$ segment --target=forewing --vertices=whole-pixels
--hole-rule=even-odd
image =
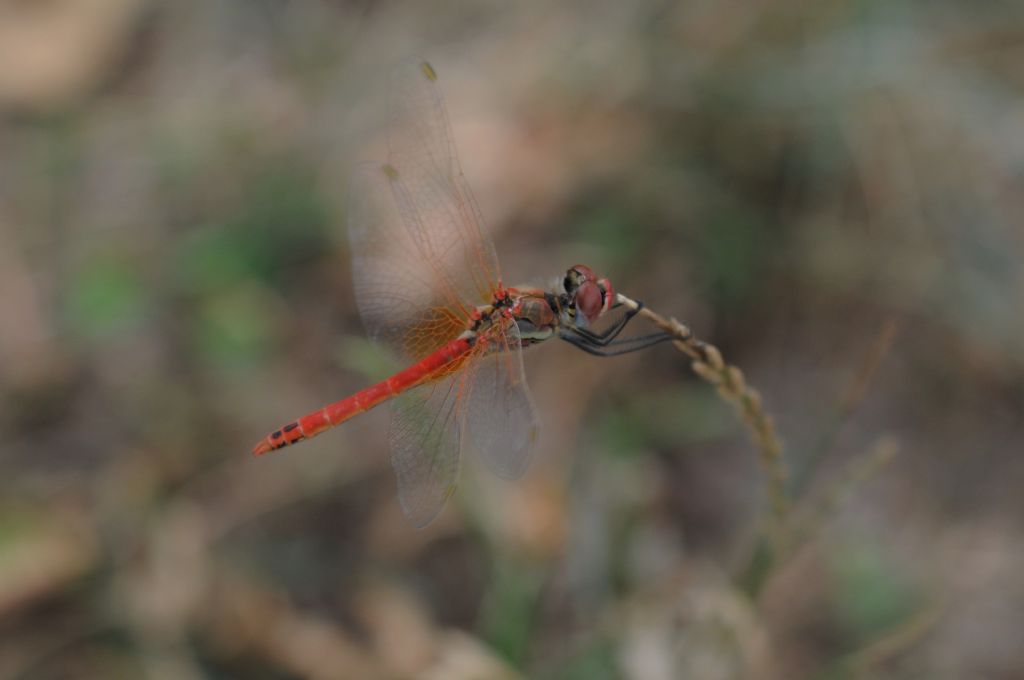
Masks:
[[[392,464],[397,477],[400,503],[407,518],[418,528],[428,525],[442,508],[455,489],[459,467],[461,436],[459,408],[464,374],[454,373],[437,381],[412,388],[392,401],[390,439]]]
[[[406,229],[396,196],[407,193],[394,186],[394,181],[380,164],[364,163],[357,167],[352,179],[349,202],[349,238],[352,257],[354,292],[360,312],[371,338],[386,345],[406,359],[418,359],[453,337],[465,327],[460,309],[452,307],[452,300],[441,292],[433,268],[425,259],[416,231]]]
[[[435,71],[426,61],[404,63],[393,71],[388,144],[389,152],[388,163],[404,180],[410,200],[419,208],[420,214],[433,228],[424,237],[423,250],[454,265],[445,272],[458,292],[467,300],[490,302],[500,273],[493,243],[485,231],[481,213],[460,166],[447,112]]]
[[[430,343],[409,339],[423,328],[435,329],[426,334],[431,340],[440,323],[450,338],[463,327],[474,307],[491,301],[500,278],[493,244],[484,232],[479,210],[459,167],[442,98],[432,68],[421,62],[402,66],[394,72],[389,122],[387,163],[360,165],[353,178],[349,204],[349,233],[357,302],[371,337],[414,359],[423,354],[410,352],[410,343],[419,349]]]
[[[490,346],[472,364],[472,370],[467,373],[467,400],[465,426],[472,446],[496,474],[507,479],[516,479],[524,473],[530,463],[539,432],[539,421],[525,377],[519,333],[514,320],[504,320],[501,325],[492,326],[477,342],[486,341]]]

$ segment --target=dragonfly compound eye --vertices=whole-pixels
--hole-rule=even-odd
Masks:
[[[580,286],[586,282],[592,282],[598,279],[591,269],[585,265],[578,264],[570,268],[567,272],[563,283],[566,293],[573,294]]]
[[[600,290],[601,289],[603,305],[600,313],[602,314],[610,310],[614,303],[615,299],[615,295],[609,279],[605,278],[600,278],[596,283]]]
[[[592,281],[586,281],[579,286],[576,292],[576,307],[580,311],[587,322],[595,321],[603,312],[605,305],[604,294],[597,284]]]

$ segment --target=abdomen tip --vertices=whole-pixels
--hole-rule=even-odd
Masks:
[[[252,450],[252,455],[257,456],[262,455],[269,452],[273,450],[269,443],[264,439],[259,442]]]

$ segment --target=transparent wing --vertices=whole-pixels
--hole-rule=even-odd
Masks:
[[[446,112],[433,69],[424,62],[403,65],[393,73],[388,136],[388,160],[382,164],[361,166],[354,175],[350,197],[349,232],[357,301],[370,335],[408,358],[419,358],[442,327],[450,338],[462,328],[474,306],[490,302],[501,279],[493,244],[484,232],[480,212],[464,178],[455,151]]]
[[[414,231],[405,228],[391,180],[379,164],[364,163],[357,167],[352,177],[349,204],[349,237],[352,254],[354,292],[359,309],[370,338],[383,344],[407,359],[418,359],[461,332],[465,326],[461,305],[442,294],[432,267],[427,262]],[[424,228],[420,219],[417,229]]]
[[[467,374],[465,427],[472,446],[496,474],[507,479],[515,479],[523,474],[531,461],[539,430],[539,421],[525,377],[518,329],[514,321],[508,320],[504,326],[494,326],[478,340],[476,350],[478,357]],[[480,343],[487,343],[491,346],[483,349]]]
[[[453,284],[469,299],[490,302],[496,283],[500,283],[500,272],[493,244],[485,231],[481,213],[460,166],[443,97],[433,67],[421,60],[404,64],[396,68],[392,76],[388,163],[405,177],[410,196],[420,206],[431,206],[425,213],[432,217],[440,217],[445,228],[433,230],[423,245],[437,256],[446,257],[457,265],[453,270]]]
[[[349,233],[357,302],[371,337],[410,359],[420,359],[463,331],[475,306],[491,302],[501,281],[493,244],[484,232],[479,210],[460,168],[436,74],[425,61],[402,66],[393,73],[386,163],[362,165],[354,175],[350,197]],[[517,477],[525,468],[536,431],[536,417],[523,379],[519,338],[513,321],[496,327],[459,367],[463,370],[416,387],[394,400],[392,407],[391,449],[403,511],[416,526],[424,526],[434,518],[454,489],[458,472],[463,421],[469,418],[475,442],[496,471],[504,477]]]
[[[390,440],[392,465],[397,477],[400,503],[407,518],[419,529],[431,522],[454,491],[458,475],[461,439],[459,402],[465,375],[454,373],[437,381],[412,388],[392,401]]]

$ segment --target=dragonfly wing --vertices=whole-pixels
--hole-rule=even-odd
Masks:
[[[466,299],[490,302],[495,283],[500,281],[500,273],[494,245],[485,231],[481,212],[461,169],[443,96],[433,67],[421,60],[400,65],[392,74],[392,96],[389,121],[388,162],[404,178],[410,197],[420,209],[421,214],[434,228],[424,235],[424,249],[447,260],[455,266],[448,272],[456,288]]]
[[[447,304],[412,232],[403,228],[404,219],[399,210],[392,181],[380,164],[365,163],[358,166],[352,179],[349,201],[349,241],[352,252],[354,292],[361,315],[371,338],[387,346],[405,359],[419,359],[462,330],[465,322]]]
[[[485,341],[491,345],[467,370],[467,397],[465,426],[472,445],[497,475],[507,479],[516,479],[524,473],[530,462],[539,434],[539,421],[525,377],[519,333],[514,321],[509,320],[504,327],[496,326],[478,342]]]
[[[417,386],[392,400],[390,439],[392,465],[397,476],[399,498],[405,515],[419,529],[432,521],[455,490],[459,466],[461,435],[459,406],[464,375],[455,373],[437,381]]]
[[[493,243],[483,230],[480,212],[461,171],[455,152],[446,111],[433,71],[426,63],[406,64],[393,73],[387,163],[361,166],[354,176],[349,201],[349,232],[357,301],[370,335],[410,358],[418,358],[461,330],[474,307],[491,301],[500,279]],[[441,328],[449,337],[439,336]]]

